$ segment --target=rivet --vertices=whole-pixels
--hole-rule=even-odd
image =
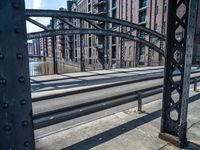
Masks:
[[[19,4],[15,3],[17,2],[12,2],[12,7],[16,9],[19,9],[20,8]]]
[[[2,102],[1,107],[4,109],[8,108],[9,104],[8,106],[8,103],[3,103]]]
[[[16,57],[18,58],[16,59],[22,59],[23,58],[23,54],[21,53],[17,53]]]
[[[3,128],[4,131],[9,132],[11,130],[11,126],[7,124],[7,126],[6,124]]]
[[[24,83],[25,82],[25,78],[22,76],[18,78],[18,80],[20,83]]]
[[[29,147],[30,144],[29,141],[25,141],[27,142],[24,142],[24,146],[27,147]]]
[[[4,55],[1,53],[0,54],[0,60],[3,60],[4,59]]]
[[[6,84],[6,80],[4,78],[0,78],[0,83],[1,85],[5,85]]]
[[[20,29],[19,28],[15,28],[14,30],[16,34],[17,32],[17,34],[21,33]]]
[[[26,103],[27,103],[25,99],[24,99],[20,101],[21,106],[22,105],[26,105]]]
[[[6,150],[13,150],[13,148],[9,147],[7,147]]]
[[[27,127],[29,123],[27,122],[29,121],[23,121],[22,124],[22,126]]]

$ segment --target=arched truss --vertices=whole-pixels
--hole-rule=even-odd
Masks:
[[[135,41],[151,48],[155,51],[159,53],[164,56],[164,51],[160,48],[155,45],[155,41],[163,41],[165,40],[165,36],[157,32],[150,29],[144,27],[140,25],[123,20],[97,15],[84,13],[55,10],[35,10],[27,9],[26,12],[27,21],[28,21],[36,25],[45,30],[45,31],[34,33],[29,33],[28,35],[28,39],[39,38],[43,36],[47,36],[45,37],[52,36],[60,35],[85,34],[92,34],[99,35],[114,36],[123,38]],[[48,28],[36,21],[29,17],[47,17],[56,18],[60,20],[68,25],[70,29],[58,30],[52,30],[52,28]],[[80,26],[75,25],[70,21],[67,19],[79,19],[88,23],[95,28],[88,28],[86,29]],[[154,42],[149,42],[142,38],[133,34],[135,30],[144,32],[150,36],[155,38]],[[118,27],[114,28],[106,29],[102,29],[95,21],[104,22],[112,24],[114,24]],[[123,33],[119,28],[121,27],[125,27],[129,29],[126,33]],[[117,30],[116,32],[116,28],[118,28]]]
[[[27,9],[26,12],[26,17],[45,17],[68,18],[73,18],[85,20],[89,22],[91,22],[87,20],[101,21],[109,23],[114,23],[121,26],[128,27],[134,30],[138,30],[146,32],[147,34],[151,34],[151,35],[159,38],[163,40],[165,40],[165,36],[161,34],[150,29],[144,27],[137,24],[133,23],[123,20],[113,18],[104,16],[97,15],[85,13],[75,12],[64,11],[50,10],[35,10]],[[97,28],[97,25],[96,26]]]
[[[31,33],[28,34],[28,38],[29,40],[32,39],[44,37],[50,37],[60,35],[66,35],[83,34],[90,34],[99,35],[112,36],[119,37],[134,41],[142,44],[151,48],[162,55],[163,57],[164,55],[164,51],[160,49],[160,48],[153,44],[141,38],[131,35],[124,33],[122,33],[114,31],[107,30],[93,29],[65,29],[61,30],[56,30],[46,31]]]

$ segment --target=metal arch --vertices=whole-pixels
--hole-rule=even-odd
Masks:
[[[27,36],[29,40],[37,38],[46,37],[54,36],[59,35],[66,35],[83,34],[88,34],[101,35],[112,36],[121,37],[127,39],[132,40],[139,43],[144,44],[144,45],[149,47],[163,56],[164,56],[164,51],[159,48],[155,45],[147,41],[136,36],[131,35],[124,33],[122,33],[114,31],[107,30],[91,29],[65,29],[61,30],[56,30],[46,31],[31,33],[27,34]]]
[[[133,23],[123,20],[113,18],[105,16],[103,17],[99,15],[84,13],[76,12],[52,10],[39,10],[27,9],[26,12],[26,16],[29,17],[59,17],[74,18],[83,19],[92,20],[108,22],[113,23],[120,24],[120,25],[132,28],[139,30],[141,30],[145,32],[155,36],[163,40],[165,40],[165,36],[157,32],[147,28],[141,26],[137,24]]]

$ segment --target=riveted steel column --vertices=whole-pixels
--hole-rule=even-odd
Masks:
[[[84,72],[85,70],[85,52],[83,46],[83,34],[80,34],[80,42],[79,40],[80,44],[80,58],[81,72]],[[81,18],[80,23],[80,28],[82,28],[82,27],[83,22]]]
[[[124,68],[125,66],[125,57],[124,59],[125,55],[125,52],[124,45],[125,47],[124,43],[125,45],[124,40],[124,38],[121,38],[121,42],[120,46],[121,44],[120,57],[120,68]],[[121,30],[122,34],[124,32],[124,28],[122,25]]]
[[[0,150],[34,150],[34,138],[32,116],[31,94],[30,89],[29,69],[28,60],[28,52],[26,43],[27,41],[26,33],[25,14],[25,9],[24,0],[0,0],[0,21],[1,19],[0,28]]]
[[[52,39],[51,43],[52,41],[52,50],[53,64],[54,74],[57,74],[58,72],[57,60],[56,47],[56,36],[52,36],[51,41]],[[55,29],[55,19],[56,18],[52,17],[52,29]]]
[[[186,144],[187,140],[186,134],[187,130],[187,114],[189,94],[190,77],[192,56],[195,29],[197,8],[197,2],[199,1],[193,0],[168,0],[168,14],[167,37],[167,41],[165,69],[164,87],[163,100],[163,105],[161,125],[161,132],[159,135],[160,138],[165,140],[179,147],[183,147]],[[175,83],[173,76],[174,72],[178,70],[181,74],[181,79],[180,83]],[[177,38],[177,33],[181,31],[182,33],[183,31],[182,38]],[[186,11],[181,11],[185,14],[178,14],[181,6]],[[177,91],[178,95],[178,98],[173,96],[173,91]],[[180,58],[176,58],[176,53],[180,53]]]
[[[103,69],[109,69],[109,65],[108,61],[109,55],[109,42],[108,44],[109,39],[108,36],[104,36],[104,41],[103,45],[104,51],[104,66],[105,68]],[[108,23],[105,23],[105,30],[109,29],[108,28]]]

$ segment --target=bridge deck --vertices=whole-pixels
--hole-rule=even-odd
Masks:
[[[41,76],[31,77],[32,97],[34,99],[45,99],[52,98],[60,96],[75,94],[80,93],[102,89],[115,86],[120,84],[121,82],[121,85],[135,82],[140,80],[151,79],[157,78],[163,76],[163,67],[147,67],[143,68],[139,68],[121,69],[109,70],[105,70],[86,72],[73,73],[63,74],[53,75]],[[199,67],[193,67],[194,72],[195,71],[200,71]]]
[[[32,89],[32,97],[35,98],[42,97],[63,93],[74,91],[78,94],[80,90],[87,89],[104,85],[113,84],[113,83],[122,82],[129,80],[136,80],[143,79],[147,77],[152,77],[163,74],[163,67],[146,67],[144,68],[137,68],[125,69],[105,70],[97,71],[85,72],[73,73],[65,74],[53,75],[41,76],[31,77]]]
[[[56,150],[65,148],[67,150],[86,150],[90,149],[95,150],[139,150],[139,149],[146,150],[177,150],[179,149],[158,138],[158,135],[160,127],[161,101],[162,100],[158,100],[151,103],[145,104],[143,108],[146,113],[138,114],[135,108],[125,111],[120,112],[94,121],[77,126],[72,127],[66,130],[66,126],[58,127],[58,130],[42,137],[36,139],[36,145],[37,149],[41,149]],[[189,107],[188,124],[188,140],[190,141],[189,145],[185,149],[200,150],[200,134],[199,130],[200,126],[200,93],[191,91],[190,95],[191,95]],[[42,131],[36,131],[36,133]]]

